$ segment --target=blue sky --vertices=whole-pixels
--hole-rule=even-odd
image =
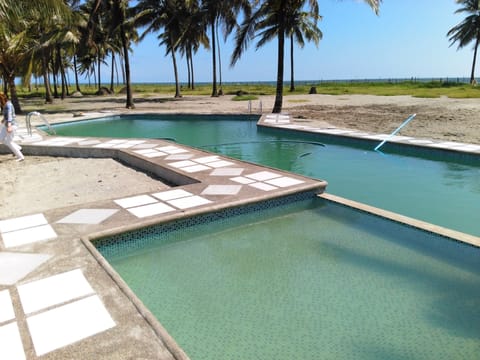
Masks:
[[[378,17],[362,0],[319,0],[320,12],[324,19],[318,24],[323,33],[323,38],[317,48],[313,43],[307,43],[304,49],[295,48],[295,80],[359,79],[373,78],[378,79],[424,77],[469,77],[473,55],[472,45],[457,51],[457,45],[451,46],[446,35],[449,29],[463,20],[465,15],[453,14],[459,8],[454,0],[384,0]],[[271,43],[256,51],[254,41],[233,69],[229,66],[233,43],[233,34],[221,47],[224,82],[247,81],[274,81],[276,77],[276,42]],[[132,82],[174,82],[171,58],[165,56],[165,49],[159,46],[156,37],[151,35],[135,46],[131,59]],[[211,82],[211,51],[200,50],[194,58],[195,78],[197,82]],[[186,63],[184,59],[179,59],[180,78],[184,83],[187,79]],[[289,81],[290,75],[288,57],[286,55],[285,72],[285,79]],[[108,72],[104,70],[103,74],[106,78]]]

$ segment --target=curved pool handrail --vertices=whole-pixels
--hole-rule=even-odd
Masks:
[[[26,125],[29,136],[33,135],[32,134],[31,121],[31,117],[34,116],[39,116],[47,127],[50,132],[54,134],[56,134],[56,133],[55,129],[51,126],[47,119],[40,113],[37,111],[32,111],[26,115]]]

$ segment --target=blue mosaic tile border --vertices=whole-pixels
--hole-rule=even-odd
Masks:
[[[116,235],[92,240],[93,244],[104,257],[109,258],[120,256],[126,252],[142,249],[153,243],[157,244],[167,243],[173,240],[167,235],[180,231],[185,232],[192,228],[201,225],[207,225],[214,222],[218,223],[224,221],[232,221],[232,218],[248,215],[254,216],[254,219],[258,219],[257,212],[263,211],[310,200],[317,201],[318,199],[316,192],[308,191],[269,200],[257,203],[239,207],[230,208],[220,211],[178,220],[171,222],[154,225],[137,230],[123,233]],[[199,229],[191,230],[197,232]]]

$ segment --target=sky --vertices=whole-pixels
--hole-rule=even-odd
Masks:
[[[458,51],[456,43],[451,46],[446,33],[465,18],[466,14],[453,14],[459,7],[454,0],[383,0],[378,17],[366,3],[360,0],[319,0],[320,12],[323,18],[318,25],[324,35],[317,48],[314,43],[307,43],[304,48],[295,47],[295,80],[364,79],[419,78],[444,78],[469,77],[473,58],[473,43]],[[248,49],[233,68],[229,66],[234,40],[233,33],[221,46],[223,82],[233,82],[276,81],[277,43],[274,41],[255,51],[256,40],[252,41]],[[172,61],[170,56],[165,56],[165,49],[159,46],[155,35],[149,35],[140,43],[133,46],[131,57],[131,82],[174,82]],[[212,51],[201,49],[194,58],[195,82],[212,82]],[[187,69],[185,59],[178,59],[181,82],[187,82]],[[290,79],[289,51],[290,43],[286,41],[285,81]],[[106,78],[108,71],[102,72]]]

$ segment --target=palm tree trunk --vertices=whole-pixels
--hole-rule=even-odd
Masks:
[[[55,57],[55,52],[53,49],[54,53],[51,59],[52,72],[52,76],[54,92],[53,95],[56,100],[59,97],[58,93],[57,80],[57,69]]]
[[[62,67],[61,71],[61,75],[64,83],[65,85],[66,96],[70,96],[69,88],[70,86],[70,82],[68,81],[66,73],[64,68]]]
[[[217,20],[217,25],[216,29],[217,33],[216,36],[217,40],[218,54],[219,74],[219,90],[218,94],[221,96],[223,95],[222,84],[222,67],[221,62],[220,43],[218,33],[218,18]]]
[[[191,75],[191,89],[194,90],[195,88],[194,71],[193,56],[191,50],[189,50],[190,54],[190,65],[191,71],[190,69]]]
[[[42,56],[43,70],[43,74],[45,90],[45,102],[48,103],[53,103],[53,99],[52,97],[49,79],[48,72],[48,60],[46,51],[43,51]]]
[[[212,39],[212,64],[213,68],[212,70],[213,74],[212,87],[212,97],[218,97],[217,87],[216,72],[216,47],[215,26],[215,20],[213,20],[211,25]]]
[[[187,72],[187,88],[190,89],[191,89],[191,80],[190,65],[189,54],[187,50],[186,54],[186,58]]]
[[[277,72],[276,93],[274,105],[272,113],[279,113],[282,111],[283,95],[283,87],[284,65],[284,55],[285,33],[285,26],[283,20],[283,15],[281,18],[278,30],[278,52],[277,57],[278,61],[277,68]],[[285,7],[284,1],[282,1],[282,9],[286,8]]]
[[[98,89],[99,95],[101,92],[101,63],[100,54],[97,54],[97,66],[98,84]]]
[[[291,34],[290,37],[290,55],[291,73],[290,90],[291,92],[295,91],[294,76],[294,41],[293,34]]]
[[[112,60],[111,71],[110,88],[111,93],[114,93],[114,83],[115,65],[115,53],[116,52],[112,51],[112,57],[111,55]]]
[[[471,73],[470,83],[473,84],[475,83],[475,68],[476,64],[477,52],[479,44],[480,38],[479,36],[477,36],[475,45],[474,50],[474,54]]]
[[[135,107],[133,100],[131,85],[130,74],[130,67],[128,49],[128,45],[127,41],[126,34],[123,23],[124,23],[124,19],[121,19],[121,24],[120,28],[122,45],[123,49],[124,57],[125,77],[126,81],[126,91],[127,95],[126,104],[126,108],[130,109],[134,109]],[[124,15],[123,13],[122,11],[122,15]]]
[[[61,49],[59,45],[57,45],[57,59],[58,71],[61,78],[61,98],[62,100],[65,99],[66,86],[63,68],[63,64],[61,54]]]
[[[76,53],[73,58],[74,64],[74,72],[75,76],[76,90],[77,92],[81,92],[79,84],[78,73],[76,58],[77,58]]]
[[[178,75],[177,65],[174,48],[172,48],[171,52],[172,56],[172,60],[174,69],[175,85],[175,98],[179,98],[182,97],[180,91],[180,87]]]

